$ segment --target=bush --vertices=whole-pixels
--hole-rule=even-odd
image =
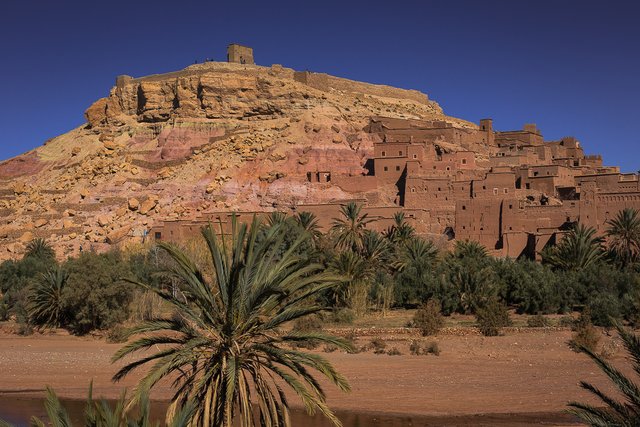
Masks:
[[[345,308],[336,310],[332,313],[331,322],[338,324],[352,324],[355,319],[355,313],[350,309]]]
[[[425,348],[425,354],[432,354],[436,356],[439,356],[441,351],[437,342],[433,341],[432,340]]]
[[[512,325],[506,305],[495,298],[492,298],[476,311],[476,319],[481,333],[485,336],[499,336],[500,328]]]
[[[573,329],[573,328],[575,324],[575,320],[572,316],[568,315],[564,316],[562,316],[558,321],[558,326],[561,327],[568,327]]]
[[[550,326],[550,322],[546,317],[541,314],[538,314],[533,316],[529,316],[527,320],[527,325],[528,327],[537,328],[546,327]]]
[[[412,340],[409,347],[410,354],[418,356],[421,355],[429,355],[431,354],[436,356],[440,356],[440,349],[438,344],[436,341],[432,341],[425,345],[423,345],[420,341],[416,340]]]
[[[121,325],[116,325],[109,329],[106,336],[106,341],[109,343],[124,343],[127,339],[127,330]]]
[[[600,339],[599,333],[593,325],[591,321],[591,314],[589,309],[585,309],[580,316],[575,322],[573,328],[574,332],[571,339],[568,344],[573,351],[580,352],[584,348],[596,354],[596,352]]]
[[[313,332],[322,331],[323,326],[322,322],[318,316],[314,315],[310,315],[300,318],[296,319],[293,326],[293,331],[300,332]]]
[[[402,355],[402,353],[395,347],[393,347],[387,351],[387,354],[391,356],[395,356]]]
[[[324,346],[323,351],[326,353],[330,353],[335,352],[338,348],[334,345],[328,344]]]
[[[440,303],[432,299],[431,299],[419,309],[417,311],[414,316],[413,325],[420,330],[423,336],[436,335],[444,325],[444,319],[441,313],[440,307]]]
[[[591,314],[591,320],[594,325],[606,327],[613,327],[615,320],[621,319],[620,306],[620,301],[616,298],[609,294],[600,294],[594,298],[589,306]]]
[[[375,338],[370,341],[369,348],[373,350],[374,354],[384,354],[387,346],[387,344],[383,339],[379,338]]]
[[[409,346],[409,351],[411,355],[415,355],[418,356],[422,354],[422,347],[421,343],[417,340],[412,340]]]
[[[129,307],[133,294],[132,285],[121,280],[131,275],[130,271],[118,252],[111,252],[100,254],[85,252],[78,258],[68,260],[64,266],[69,276],[63,294],[66,310],[69,315],[67,328],[72,332],[79,335],[85,334],[93,330],[106,330],[126,320],[129,314]]]
[[[296,332],[309,333],[318,332],[322,330],[323,325],[319,317],[315,315],[309,315],[295,320],[292,330]],[[314,349],[318,347],[320,343],[316,340],[311,339],[309,340],[301,341],[296,343],[296,347],[310,349]]]

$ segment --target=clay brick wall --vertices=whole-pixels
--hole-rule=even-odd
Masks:
[[[378,185],[378,180],[376,176],[332,176],[332,182],[343,190],[352,193],[373,191],[377,189]]]
[[[506,197],[514,193],[516,177],[515,173],[511,172],[503,172],[499,173],[487,173],[485,180],[474,181],[472,185],[473,187],[473,197],[483,198],[484,197],[493,197],[497,196]]]
[[[329,85],[328,75],[323,73],[315,73],[307,71],[303,71],[299,72],[295,71],[294,74],[294,80],[301,83],[305,84],[313,88],[323,91],[329,91],[330,88]]]
[[[406,208],[423,208],[433,206],[438,206],[443,208],[449,205],[452,209],[455,205],[453,187],[450,179],[426,178],[413,177],[407,176],[404,200]]]
[[[397,157],[395,158],[381,158],[375,159],[375,174],[381,184],[396,184],[406,170],[407,159],[404,157]]]

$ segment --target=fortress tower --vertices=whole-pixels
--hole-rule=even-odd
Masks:
[[[244,46],[237,44],[230,44],[227,49],[227,62],[233,63],[248,64],[255,64],[253,54],[253,49],[249,47]]]

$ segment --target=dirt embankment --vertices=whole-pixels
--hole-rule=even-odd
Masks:
[[[370,352],[355,354],[334,352],[324,354],[349,380],[353,390],[345,396],[331,387],[327,387],[331,407],[340,410],[438,417],[477,414],[552,413],[561,414],[569,400],[591,401],[589,396],[578,387],[579,380],[586,380],[609,390],[608,381],[587,358],[568,349],[566,343],[570,336],[569,330],[530,330],[526,332],[509,331],[504,336],[489,338],[476,335],[444,335],[435,338],[441,350],[440,356],[411,356],[408,349],[410,337],[399,334],[380,334],[389,347],[396,347],[402,354],[397,356],[377,355]],[[133,388],[138,377],[134,374],[121,383],[113,384],[110,379],[119,366],[110,364],[110,357],[122,344],[109,344],[100,340],[59,335],[38,335],[27,337],[3,334],[0,338],[0,395],[39,394],[46,384],[53,386],[61,397],[84,399],[90,379],[94,380],[94,394],[116,399],[123,387]],[[155,390],[154,399],[169,399],[169,387]],[[624,365],[624,354],[618,350],[611,359],[615,364]],[[358,338],[358,345],[367,344],[373,335]]]

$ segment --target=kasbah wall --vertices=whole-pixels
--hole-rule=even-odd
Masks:
[[[427,121],[371,117],[367,131],[378,135],[381,142],[375,144],[373,157],[367,161],[368,174],[357,176],[338,175],[329,170],[309,170],[306,175],[309,185],[336,185],[345,191],[355,194],[353,198],[320,205],[300,205],[288,207],[287,213],[307,211],[316,215],[322,228],[327,231],[345,203],[354,201],[364,206],[363,211],[372,219],[371,228],[382,231],[391,226],[394,213],[402,211],[419,233],[426,236],[443,235],[460,240],[475,240],[498,256],[535,258],[545,246],[555,244],[574,223],[579,222],[595,228],[600,235],[604,234],[609,220],[626,207],[640,209],[640,186],[637,174],[621,174],[618,167],[605,167],[600,155],[585,155],[578,140],[572,136],[556,141],[545,141],[536,124],[525,124],[522,130],[495,132],[491,118],[481,120],[477,129],[462,128],[443,121]],[[201,227],[206,223],[220,224],[223,230],[229,231],[232,212],[210,212],[188,221],[183,220],[167,221],[151,230],[156,239],[182,241],[198,235]],[[296,80],[322,90],[329,86],[328,75],[305,72],[295,73]],[[249,58],[249,53],[241,47],[231,45],[229,61]],[[269,212],[235,212],[240,221],[251,221],[254,215],[263,216]],[[474,147],[488,148],[489,156],[479,156]],[[393,195],[391,204],[380,204],[389,193]]]

